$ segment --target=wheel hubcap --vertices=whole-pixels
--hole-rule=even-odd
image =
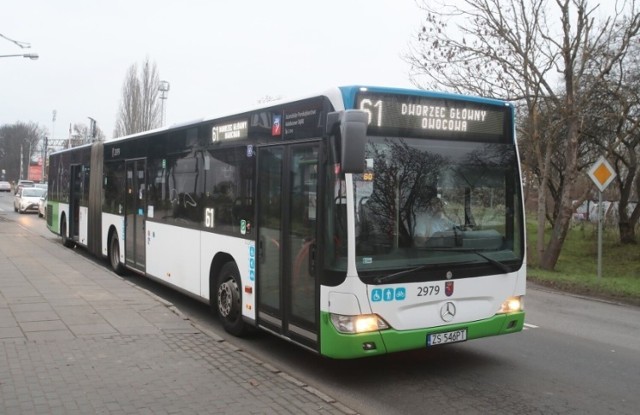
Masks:
[[[238,300],[238,288],[233,280],[228,280],[221,284],[218,290],[218,305],[219,311],[222,316],[226,318],[235,315],[236,310],[237,308],[236,304]]]

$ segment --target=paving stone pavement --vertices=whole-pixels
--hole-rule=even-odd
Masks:
[[[192,323],[169,303],[117,276],[106,268],[0,215],[0,414],[318,414],[354,414],[352,410],[314,388],[239,349],[215,334]]]

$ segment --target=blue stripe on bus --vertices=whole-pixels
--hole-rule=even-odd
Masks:
[[[503,106],[513,106],[510,103],[496,99],[448,93],[414,90],[398,88],[368,87],[370,86],[345,86],[339,88],[342,94],[345,107],[345,109],[355,109],[355,99],[356,95],[362,88],[366,88],[368,91],[380,93],[386,93],[410,95],[414,96],[431,98],[461,100],[484,104]]]

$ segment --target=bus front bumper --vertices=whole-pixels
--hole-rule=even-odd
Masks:
[[[337,331],[331,322],[329,313],[323,312],[321,316],[321,346],[320,351],[322,355],[336,359],[351,359],[404,351],[427,348],[427,339],[430,334],[454,332],[465,330],[467,340],[518,332],[523,329],[525,315],[524,311],[502,314],[497,314],[487,319],[459,324],[440,326],[427,329],[409,330],[402,331],[391,329],[359,334],[344,334]]]

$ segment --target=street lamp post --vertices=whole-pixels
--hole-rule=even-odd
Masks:
[[[16,40],[10,38],[0,33],[0,37],[16,45],[22,49],[27,49],[31,48],[30,43]],[[37,53],[27,53],[25,54],[18,54],[0,55],[0,58],[9,57],[21,57],[28,58],[32,60],[37,60],[39,57]]]
[[[90,121],[89,129],[88,131],[90,142],[96,141],[95,140],[97,133],[97,122],[94,118],[90,117],[88,117]]]
[[[164,126],[165,110],[165,101],[168,97],[168,91],[170,90],[170,86],[169,82],[165,81],[160,81],[159,90],[161,94],[160,93],[161,105],[161,126]]]
[[[0,58],[11,57],[21,57],[28,58],[32,60],[37,60],[39,57],[40,56],[36,53],[28,53],[26,54],[14,54],[4,55],[0,55]]]

